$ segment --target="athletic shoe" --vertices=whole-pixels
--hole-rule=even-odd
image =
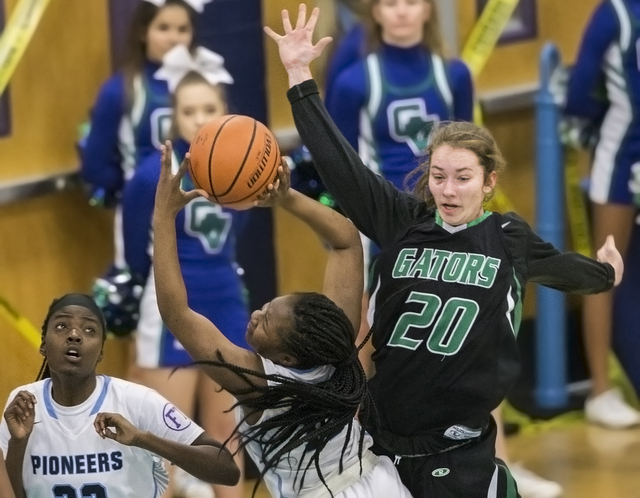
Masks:
[[[184,471],[180,467],[175,467],[173,478],[174,488],[174,496],[182,498],[215,498],[215,495],[210,484],[200,480]]]
[[[593,423],[612,429],[623,429],[632,427],[636,425],[640,425],[640,413],[625,402],[620,391],[614,388],[592,398],[588,398],[585,403],[585,416],[587,421]]]
[[[519,464],[514,464],[508,467],[517,484],[519,493],[522,498],[558,498],[562,496],[563,489],[558,483],[544,479]]]

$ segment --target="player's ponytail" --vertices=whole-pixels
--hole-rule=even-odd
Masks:
[[[333,495],[324,479],[320,465],[320,454],[327,444],[347,427],[346,436],[340,460],[340,473],[343,467],[343,457],[349,445],[353,425],[357,412],[364,425],[368,419],[373,405],[364,370],[358,359],[353,326],[344,311],[324,295],[315,293],[300,293],[293,309],[294,325],[289,333],[281,335],[284,346],[298,361],[295,369],[310,369],[326,365],[334,366],[334,370],[329,379],[315,384],[308,383],[278,375],[268,375],[227,363],[219,353],[217,360],[197,362],[226,368],[234,372],[250,386],[243,394],[255,391],[259,396],[244,399],[235,405],[245,407],[244,421],[250,414],[260,412],[277,406],[286,410],[242,431],[239,450],[252,440],[261,445],[264,468],[254,490],[254,495],[259,483],[269,469],[273,468],[293,450],[306,443],[305,455],[311,455],[306,467],[301,466],[306,459],[302,457],[298,463],[294,485],[302,489],[307,471],[313,464],[321,481]],[[361,430],[358,445],[358,456],[361,462],[365,430]],[[256,377],[266,379],[269,383],[265,386],[257,386],[251,379]],[[234,435],[238,433],[241,424],[237,425]]]

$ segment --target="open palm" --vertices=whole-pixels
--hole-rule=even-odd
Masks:
[[[280,58],[287,72],[298,70],[308,70],[309,64],[321,54],[324,49],[333,39],[329,37],[322,38],[315,46],[312,41],[314,31],[319,14],[319,8],[314,8],[307,22],[306,17],[306,4],[300,4],[299,8],[298,17],[295,28],[293,28],[286,9],[282,11],[282,18],[284,31],[284,35],[280,35],[274,31],[269,27],[265,26],[264,30],[278,45]]]

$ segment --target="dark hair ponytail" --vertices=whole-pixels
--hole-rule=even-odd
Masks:
[[[313,463],[321,481],[333,496],[323,476],[320,466],[320,454],[330,440],[347,428],[346,436],[340,459],[339,472],[343,471],[343,458],[350,441],[352,427],[359,409],[360,418],[365,426],[371,412],[372,402],[364,370],[358,359],[353,326],[343,310],[324,295],[315,293],[300,293],[293,309],[294,326],[291,332],[281,335],[284,346],[298,361],[295,368],[308,369],[331,364],[335,369],[330,378],[315,385],[279,375],[268,375],[227,363],[219,352],[217,361],[202,361],[197,363],[227,368],[235,373],[249,385],[247,389],[233,394],[259,393],[257,397],[246,398],[233,405],[242,407],[247,411],[242,421],[236,428],[232,437],[239,433],[240,425],[252,414],[275,408],[286,410],[264,421],[254,425],[243,431],[238,451],[248,443],[254,441],[261,445],[264,468],[254,488],[254,496],[260,482],[268,470],[276,466],[292,450],[306,444],[304,455],[312,454],[308,464],[302,469],[303,458],[299,461],[295,479],[299,481],[299,489],[303,488],[306,471]],[[361,429],[358,445],[358,455],[362,472],[362,456],[365,431]],[[256,377],[266,379],[269,383],[265,386],[258,386],[251,380]]]

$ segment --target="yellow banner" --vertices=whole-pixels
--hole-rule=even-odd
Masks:
[[[41,333],[31,322],[16,311],[4,298],[0,297],[0,316],[3,316],[23,337],[26,340],[37,349],[40,347],[41,341]]]
[[[593,257],[588,214],[583,189],[582,191],[580,174],[578,164],[578,151],[570,146],[564,146],[565,164],[565,191],[569,222],[573,241],[573,250],[587,257]]]
[[[513,13],[519,1],[520,0],[490,0],[484,8],[481,15],[473,29],[470,36],[465,45],[461,56],[462,60],[468,65],[474,80],[479,76],[494,49],[497,42]]]
[[[498,185],[495,190],[494,195],[490,200],[487,205],[487,210],[494,212],[503,213],[515,211],[515,209],[506,195]]]
[[[20,0],[19,4],[15,7],[0,39],[0,94],[3,93],[30,41],[50,0]]]

